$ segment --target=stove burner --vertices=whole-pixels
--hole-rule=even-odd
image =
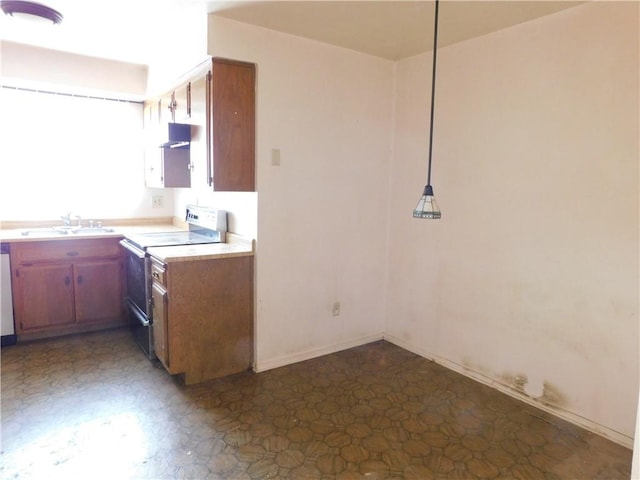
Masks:
[[[216,243],[220,242],[219,236],[214,236],[188,231],[181,231],[179,232],[159,232],[139,234],[127,234],[126,238],[140,248],[144,250],[150,247],[168,246],[201,244]]]

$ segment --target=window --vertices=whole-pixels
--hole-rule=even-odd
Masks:
[[[131,218],[148,195],[144,186],[144,170],[142,137],[143,107],[141,103],[2,87],[0,91],[0,206],[0,220],[55,220],[68,211],[85,219],[100,218]]]

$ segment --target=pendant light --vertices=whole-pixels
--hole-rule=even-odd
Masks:
[[[441,219],[441,212],[433,194],[433,189],[431,185],[431,170],[432,154],[433,134],[434,112],[435,89],[436,67],[437,47],[438,25],[438,20],[439,0],[435,0],[435,20],[434,31],[433,54],[433,60],[431,92],[430,127],[429,139],[428,162],[427,184],[424,188],[423,193],[417,205],[413,211],[413,218],[430,219]]]

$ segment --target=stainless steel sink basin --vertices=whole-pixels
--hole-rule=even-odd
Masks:
[[[80,227],[70,230],[74,234],[80,234],[103,233],[109,233],[114,231],[114,229],[113,228],[103,227]]]
[[[72,231],[67,228],[49,227],[51,228],[37,228],[25,230],[24,229],[21,233],[22,236],[41,236],[46,237],[62,235],[67,235]]]
[[[114,228],[102,227],[48,227],[43,228],[35,228],[21,231],[21,236],[42,237],[50,237],[70,235],[85,235],[105,233],[110,233],[114,231]]]

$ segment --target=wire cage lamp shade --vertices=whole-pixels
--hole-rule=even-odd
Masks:
[[[413,211],[413,217],[423,219],[441,219],[441,211],[434,197],[433,188],[431,185],[431,172],[432,156],[433,136],[435,89],[437,51],[438,25],[439,0],[435,0],[435,20],[434,29],[433,58],[431,92],[430,124],[429,139],[428,162],[427,184],[425,186],[421,197]]]

